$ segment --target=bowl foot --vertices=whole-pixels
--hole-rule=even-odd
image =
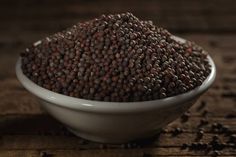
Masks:
[[[126,143],[133,142],[137,143],[142,144],[152,143],[154,140],[158,138],[161,130],[155,131],[156,132],[145,136],[143,136],[140,138],[132,139],[128,138],[122,139],[124,138],[108,138],[99,136],[95,136],[90,134],[80,132],[74,129],[67,127],[68,130],[75,135],[84,139],[100,143],[113,144],[122,144]]]
[[[103,143],[114,143],[114,141],[111,141],[111,140],[96,136],[80,132],[76,130],[71,128],[66,128],[75,135],[84,139],[96,142]]]

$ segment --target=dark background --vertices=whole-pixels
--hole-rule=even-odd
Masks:
[[[107,13],[118,13],[130,11],[139,18],[149,20],[153,20],[156,25],[164,27],[174,34],[178,34],[197,35],[201,34],[208,37],[211,36],[210,42],[214,44],[218,37],[221,38],[226,34],[231,36],[235,34],[236,30],[236,0],[142,0],[144,1],[138,0],[23,0],[19,1],[15,0],[0,0],[0,58],[5,62],[6,55],[12,55],[11,60],[7,60],[8,63],[11,62],[12,64],[6,64],[1,63],[0,70],[12,68],[17,54],[29,44],[48,35],[64,29],[80,21],[84,21]],[[0,73],[0,77],[4,77],[4,73]],[[211,35],[217,36],[217,38],[213,37]]]
[[[134,157],[179,156],[210,156],[213,152],[205,153],[201,151],[197,151],[181,150],[182,143],[194,143],[197,130],[197,126],[203,118],[203,112],[208,112],[207,120],[211,123],[217,122],[227,126],[231,129],[234,134],[236,133],[236,25],[236,0],[126,0],[20,0],[1,0],[0,3],[0,157],[39,157],[41,152],[47,152],[52,154],[57,157],[75,157],[79,156],[88,157],[96,156],[107,157]],[[107,150],[101,151],[99,150],[105,146],[91,142],[86,142],[69,134],[64,128],[50,117],[42,112],[36,99],[25,90],[16,79],[14,67],[20,52],[30,44],[38,40],[54,33],[62,30],[78,22],[94,18],[102,14],[127,12],[131,12],[136,16],[142,19],[149,20],[153,20],[156,25],[164,27],[174,34],[196,42],[209,52],[216,64],[217,68],[217,77],[215,82],[211,89],[199,99],[199,101],[190,109],[191,117],[189,121],[183,124],[179,119],[170,124],[166,129],[173,130],[176,126],[184,129],[183,133],[178,136],[174,137],[169,132],[161,134],[160,138],[155,140],[153,144],[147,145],[142,148],[125,149],[119,146],[107,145]],[[216,133],[211,131],[210,123],[204,127],[206,133],[201,141],[208,143]],[[235,149],[226,148],[221,152],[221,156],[235,157],[236,153]],[[221,135],[221,141],[227,141],[228,137]],[[206,105],[199,111],[198,109],[203,101]],[[227,115],[231,115],[231,119],[226,119]]]

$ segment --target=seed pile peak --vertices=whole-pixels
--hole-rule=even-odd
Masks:
[[[119,102],[141,101],[154,100],[177,95],[191,90],[202,84],[210,72],[210,66],[207,59],[207,54],[203,49],[192,42],[181,43],[174,40],[172,35],[166,30],[160,27],[155,26],[151,21],[142,21],[130,13],[124,13],[113,15],[104,15],[89,21],[77,24],[63,31],[48,37],[32,45],[21,54],[22,60],[22,69],[24,74],[34,82],[43,87],[55,92],[74,97],[92,100]]]

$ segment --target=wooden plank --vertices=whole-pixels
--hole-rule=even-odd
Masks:
[[[236,24],[235,15],[230,14],[226,17],[222,15],[214,16],[209,17],[209,20],[204,17],[205,16],[199,15],[195,16],[191,16],[187,14],[178,16],[172,15],[161,16],[158,14],[151,15],[143,17],[144,13],[136,13],[135,15],[144,19],[152,20],[156,24],[165,28],[171,31],[178,32],[221,32],[219,31],[226,32],[235,32],[235,28]],[[6,24],[0,26],[1,30],[13,31],[22,30],[26,30],[49,31],[59,31],[79,22],[85,21],[91,19],[100,15],[101,14],[96,14],[92,15],[85,15],[81,17],[76,15],[72,15],[67,18],[66,17],[62,19],[60,17],[51,19],[44,18],[42,19],[38,18],[26,20],[22,19],[11,21],[4,20]],[[18,25],[17,29],[13,26]]]
[[[61,6],[56,7],[45,5],[35,5],[30,7],[26,5],[18,6],[14,8],[14,6],[9,9],[8,7],[0,6],[1,10],[0,12],[4,12],[6,15],[0,15],[0,19],[1,18],[7,21],[11,21],[10,19],[6,18],[7,16],[11,17],[15,20],[20,21],[19,19],[26,21],[33,20],[31,21],[42,20],[51,20],[56,19],[60,17],[63,19],[67,18],[72,19],[76,17],[80,19],[94,18],[95,16],[99,16],[102,14],[120,13],[129,11],[141,18],[145,18],[147,19],[156,15],[159,15],[159,18],[165,17],[188,16],[198,16],[202,18],[209,16],[211,17],[222,16],[228,16],[236,14],[235,7],[234,5],[229,5],[229,3],[224,2],[225,6],[214,8],[210,7],[203,3],[184,5],[180,7],[174,7],[174,5],[178,5],[178,3],[171,1],[164,2],[164,4],[160,3],[156,3],[156,1],[151,1],[155,3],[150,3],[146,2],[141,4],[134,1],[127,1],[127,4],[125,5],[117,3],[116,7],[109,7],[115,5],[117,1],[112,1],[106,2],[104,1],[102,5],[98,8],[96,3],[92,4],[85,5],[80,3],[76,4],[68,4]],[[133,8],[128,7],[131,4]],[[90,11],[88,12],[88,8]]]
[[[65,152],[64,151],[60,151],[56,152],[50,152],[55,154],[52,154],[58,157],[78,157],[79,154],[79,157],[98,157],[102,156],[100,157],[144,157],[148,156],[153,157],[157,157],[157,156],[149,153],[139,153],[141,154],[134,153],[131,155],[127,153],[128,154],[122,154],[118,153],[114,154],[110,153],[101,153],[97,154],[91,153],[78,153],[77,151],[68,153],[70,152],[67,151]],[[39,155],[38,151],[1,151],[0,154],[1,156],[6,157],[23,157],[21,156],[28,157],[39,157]],[[219,155],[219,157],[234,157],[236,156],[231,156]],[[164,155],[158,155],[158,156],[159,157],[167,157]],[[208,156],[209,155],[204,155],[204,157],[212,157],[212,155]],[[203,157],[198,155],[195,156],[194,154],[194,157]],[[170,157],[180,157],[178,156],[174,155]],[[184,157],[190,157],[188,156],[181,156]],[[22,155],[23,154],[25,155]]]
[[[174,157],[178,157],[180,156],[187,157],[191,156],[198,157],[202,156],[207,157],[212,156],[212,152],[207,153],[203,151],[196,151],[182,150],[179,148],[157,148],[153,149],[151,148],[149,149],[132,149],[126,150],[122,149],[108,150],[91,150],[87,151],[75,150],[43,150],[40,152],[47,152],[53,156],[60,157],[112,157],[165,157],[169,156]],[[0,155],[3,157],[23,157],[21,156],[28,157],[39,157],[40,151],[34,150],[0,150]],[[235,153],[230,152],[230,150],[226,150],[225,149],[224,154],[218,156],[221,157],[235,157]]]
[[[33,95],[29,94],[22,86],[19,86],[19,82],[15,79],[12,80],[8,79],[0,82],[0,89],[5,89],[1,92],[0,93],[0,100],[1,98],[0,105],[1,111],[0,115],[3,114],[35,114],[42,113],[42,110],[41,110],[38,102]]]
[[[2,80],[13,77],[15,78],[15,66],[18,55],[19,54],[0,54],[0,80]],[[1,81],[0,83],[2,83]]]
[[[235,15],[236,13],[235,1],[231,0],[218,0],[213,3],[210,1],[193,1],[195,0],[188,1],[184,0],[176,2],[174,1],[163,1],[165,0],[143,2],[141,1],[138,2],[133,0],[125,1],[87,1],[72,1],[65,3],[61,1],[59,2],[52,1],[36,2],[38,1],[26,2],[22,2],[18,3],[10,1],[0,2],[2,3],[0,11],[0,18],[6,21],[0,27],[1,28],[10,30],[15,29],[14,24],[18,25],[18,29],[29,29],[54,30],[60,28],[64,28],[78,21],[96,17],[104,13],[113,13],[130,11],[139,17],[147,19],[151,19],[156,23],[161,25],[169,29],[177,31],[235,31],[236,25]],[[132,5],[132,8],[128,7]]]
[[[208,144],[216,133],[211,130],[211,123],[216,122],[228,126],[233,133],[236,134],[236,122],[235,118],[225,119],[226,114],[236,115],[236,67],[235,46],[236,34],[221,34],[223,32],[236,32],[236,1],[230,0],[215,0],[213,4],[210,0],[200,1],[189,0],[171,1],[160,0],[154,1],[138,1],[133,0],[125,1],[84,1],[70,0],[66,1],[46,0],[39,1],[37,0],[16,2],[15,0],[2,0],[0,3],[0,18],[3,22],[0,26],[0,101],[0,157],[39,157],[41,153],[45,151],[54,156],[60,157],[71,157],[75,156],[90,157],[94,156],[111,157],[130,157],[189,156],[211,156],[213,152],[206,153],[202,151],[195,151],[187,149],[181,149],[182,143],[193,143],[196,139],[196,133],[198,129],[198,125],[203,118],[202,113],[207,109],[209,112],[207,117],[210,124],[203,126],[205,133],[201,141]],[[78,21],[84,20],[95,17],[103,13],[109,13],[128,11],[132,5],[131,11],[141,18],[151,19],[156,23],[165,27],[173,31],[184,32],[192,31],[199,32],[216,32],[220,34],[179,34],[185,38],[195,41],[204,47],[211,55],[216,63],[218,75],[212,88],[200,98],[196,104],[190,110],[192,115],[187,122],[183,123],[178,119],[166,127],[167,130],[171,131],[178,127],[183,128],[183,133],[173,137],[172,132],[164,133],[139,148],[123,149],[124,145],[103,145],[78,138],[66,131],[64,126],[49,116],[43,113],[36,99],[25,90],[23,88],[16,79],[14,69],[15,63],[19,53],[22,50],[30,43],[69,26]],[[236,150],[231,148],[225,148],[219,156],[236,156]],[[228,141],[228,137],[221,133],[220,140],[224,142]],[[206,102],[206,106],[199,111],[202,101]]]
[[[1,116],[0,121],[0,134],[5,135],[42,135],[61,135],[68,134],[68,131],[59,123],[48,115],[41,114],[37,115],[31,115],[27,114],[23,115],[19,114],[20,115],[9,115]],[[184,123],[182,123],[180,119],[178,119],[168,125],[166,128],[170,131],[174,130],[177,126],[183,129],[183,132],[190,133],[196,133],[199,128],[199,124],[201,123],[202,117],[190,117],[188,121]],[[207,133],[214,133],[211,128],[211,123],[212,125],[215,121],[216,122],[229,127],[229,128],[232,132],[236,133],[236,123],[235,118],[227,119],[223,117],[209,117],[208,120],[209,124],[205,125],[202,127],[205,131]]]
[[[25,150],[26,151],[18,150],[12,150],[14,151],[10,150],[0,150],[0,156],[3,157],[39,157],[40,154],[39,151]]]
[[[146,9],[145,8],[151,9],[151,11],[155,11],[155,9],[158,9],[172,11],[180,10],[185,11],[195,11],[208,10],[210,14],[211,12],[209,11],[223,11],[225,12],[234,11],[235,5],[232,5],[236,3],[235,2],[234,0],[217,0],[213,1],[216,2],[212,4],[210,0],[197,0],[199,1],[191,0],[168,1],[162,0],[158,0],[154,1],[152,0],[142,1],[130,0],[126,1],[106,0],[91,1],[77,0],[71,0],[64,2],[66,1],[60,0],[40,0],[42,1],[33,0],[29,1],[25,0],[19,2],[14,0],[3,0],[0,2],[1,6],[0,7],[4,9],[5,8],[10,6],[15,9],[16,9],[20,7],[29,7],[28,10],[23,10],[26,11],[31,11],[32,6],[33,7],[38,8],[45,7],[46,11],[48,8],[57,7],[64,8],[64,9],[69,6],[72,7],[81,7],[81,9],[88,7],[93,10],[99,10],[100,7],[100,9],[107,10],[103,8],[105,8],[109,9],[108,7],[114,5],[112,6],[117,6],[116,7],[112,9],[122,8],[123,7],[128,8],[127,4],[128,5],[132,4],[134,8]],[[178,5],[178,7],[175,6]]]
[[[227,114],[231,113],[236,115],[236,111],[235,106],[236,108],[236,104],[234,100],[235,99],[230,99],[222,98],[222,95],[217,96],[217,98],[214,94],[213,97],[209,97],[207,94],[204,94],[190,109],[192,117],[193,116],[202,116],[205,111],[209,112],[208,113],[207,115],[209,116],[216,117],[223,117]],[[200,110],[197,109],[201,106],[201,105],[203,101],[206,103],[205,107]],[[228,92],[224,92],[221,94],[226,93]],[[211,90],[207,91],[210,92],[210,91]],[[210,89],[213,90],[215,89]]]
[[[118,149],[123,147],[123,145],[117,144],[107,144],[104,146],[101,144],[89,141],[86,141],[86,143],[83,139],[70,135],[71,136],[55,135],[5,135],[1,137],[1,142],[2,144],[0,146],[2,150],[19,150],[26,149],[24,150],[46,149],[51,149],[55,150],[62,149],[70,149],[87,150],[91,150],[98,149],[102,147],[106,147],[108,149]],[[198,142],[196,139],[196,135],[191,133],[184,133],[180,134],[177,136],[173,136],[173,135],[169,133],[164,133],[166,134],[161,134],[158,138],[152,139],[152,141],[148,143],[141,143],[135,144],[139,146],[137,147],[146,148],[169,147],[181,147],[185,143],[190,145],[194,142]],[[209,143],[213,140],[212,139],[215,134],[212,134],[206,133],[200,141],[203,143]],[[224,135],[220,135],[219,137],[220,141],[224,142],[225,143],[230,139]]]

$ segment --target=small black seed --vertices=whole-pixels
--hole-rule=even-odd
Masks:
[[[185,144],[182,144],[181,148],[184,149],[188,148],[188,144],[184,143]]]
[[[204,107],[205,109],[206,103],[207,105],[206,101],[201,101],[200,105],[196,108],[197,111],[201,111]]]
[[[204,135],[204,131],[203,130],[199,130],[197,133],[197,140],[202,139],[203,135]]]
[[[236,144],[236,135],[234,134],[229,136],[229,141],[227,142],[232,143]]]
[[[185,112],[181,117],[181,122],[183,122],[183,123],[188,121],[189,117],[190,117],[190,113],[189,112]]]
[[[219,138],[218,135],[214,135],[212,138],[212,141],[216,141],[220,139]]]
[[[202,116],[205,117],[208,115],[209,111],[208,110],[204,110],[202,113]]]
[[[220,155],[220,152],[216,150],[214,150],[212,154],[212,157],[216,157]]]
[[[182,133],[184,131],[180,128],[179,127],[175,128],[172,132],[172,135],[175,136],[176,136]]]
[[[225,117],[225,118],[230,119],[236,118],[236,114],[227,114]]]
[[[147,153],[144,153],[142,157],[152,157],[152,155]]]
[[[53,157],[53,155],[49,153],[45,152],[41,152],[40,155],[40,157]]]
[[[207,119],[202,119],[201,118],[200,123],[198,127],[201,127],[206,125],[210,123],[209,122]]]
[[[73,97],[92,100],[121,102],[144,101],[166,98],[190,91],[198,86],[200,86],[210,73],[211,69],[207,59],[207,55],[203,49],[194,43],[189,41],[182,43],[172,39],[172,35],[166,30],[153,24],[152,22],[140,20],[130,13],[124,13],[112,15],[104,15],[86,22],[81,22],[63,31],[41,40],[27,48],[21,53],[22,63],[22,71],[27,77],[40,86],[49,90]],[[184,115],[183,122],[188,120],[188,115]],[[201,105],[205,106],[206,101],[202,101]],[[136,81],[131,80],[135,77]]]
[[[105,149],[106,147],[106,145],[104,144],[100,144],[99,147],[101,149]]]

